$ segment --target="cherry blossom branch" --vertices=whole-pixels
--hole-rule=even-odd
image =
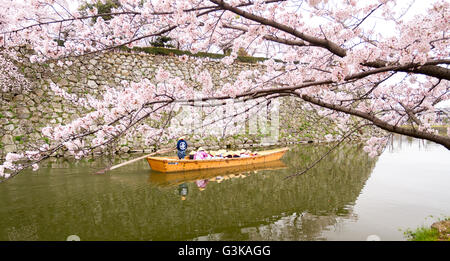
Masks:
[[[40,27],[57,23],[71,22],[79,20],[83,20],[101,17],[108,16],[128,15],[131,14],[137,15],[141,14],[139,12],[125,11],[124,12],[106,13],[77,17],[68,18],[56,20],[54,20],[46,22],[38,22],[34,24],[22,27],[18,29],[2,32],[0,33],[8,34],[12,34],[27,30],[36,27]]]
[[[362,64],[362,65],[380,69],[385,68],[385,69],[392,68],[396,68],[392,70],[411,73],[417,73],[422,74],[440,79],[450,80],[450,69],[443,67],[437,65],[450,65],[450,59],[436,59],[434,60],[429,60],[423,65],[416,63],[412,63],[405,65],[393,65],[389,66],[387,62],[383,61],[367,62]]]
[[[296,29],[269,19],[259,16],[253,14],[240,9],[238,7],[234,7],[222,0],[209,0],[224,9],[232,12],[248,19],[259,23],[263,25],[269,26],[275,28],[292,35],[305,41],[310,43],[315,46],[319,46],[324,48],[337,55],[340,57],[346,56],[346,50],[342,48],[333,42],[325,39],[320,38],[305,34],[296,30]]]
[[[371,122],[376,126],[382,129],[387,131],[404,135],[409,136],[414,138],[425,139],[435,142],[442,145],[450,150],[450,137],[446,137],[423,131],[406,128],[393,125],[374,116],[374,115],[367,113],[351,108],[325,102],[313,97],[307,95],[303,95],[297,94],[297,96],[306,101],[319,106],[359,117],[367,120]]]
[[[292,46],[302,46],[300,47],[307,46],[319,46],[299,40],[291,40],[283,38],[281,38],[271,35],[267,34],[262,37],[262,38],[266,40]],[[248,29],[241,26],[239,26],[228,24],[223,24],[222,27],[225,28],[236,30],[238,30],[242,32],[248,32]]]
[[[348,54],[345,49],[325,38],[323,39],[307,35],[285,25],[269,19],[249,13],[226,3],[222,0],[211,0],[224,9],[225,9],[242,16],[248,19],[280,30],[303,40],[304,41],[282,39],[277,37],[266,35],[262,38],[269,40],[288,45],[303,46],[315,46],[324,48],[340,57],[344,57]],[[437,64],[433,64],[411,66],[406,65],[404,66],[396,65],[399,71],[418,73],[442,79],[450,80],[450,69],[445,68],[438,66],[433,66]],[[383,61],[379,61],[375,62],[371,62],[363,63],[363,65],[376,68],[387,68],[387,62]],[[248,30],[242,27],[228,25],[224,25],[224,27],[245,31]],[[439,63],[438,64],[449,64],[448,60],[443,62]],[[304,42],[310,43],[308,45]]]
[[[380,4],[369,12],[364,18],[360,20],[358,24],[357,24],[351,29],[353,30],[357,29],[364,21],[366,21],[367,18],[377,10],[384,4],[382,3]]]

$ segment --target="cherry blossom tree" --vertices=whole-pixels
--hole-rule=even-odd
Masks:
[[[213,86],[210,75],[203,71],[197,78],[198,86],[190,86],[162,69],[157,72],[155,84],[145,79],[138,83],[123,83],[124,89],[109,88],[102,101],[89,97],[73,97],[52,84],[52,88],[56,94],[91,109],[90,113],[65,125],[43,128],[43,134],[55,141],[55,146],[43,146],[37,150],[8,154],[4,163],[0,167],[0,175],[7,178],[16,175],[26,167],[38,168],[38,163],[56,151],[65,148],[80,158],[95,149],[100,149],[138,125],[145,119],[166,120],[163,116],[174,112],[182,105],[218,107],[230,100],[237,102],[254,101],[259,105],[279,97],[290,97],[304,101],[304,110],[313,109],[335,121],[337,127],[345,132],[363,126],[372,125],[391,133],[396,133],[435,142],[450,149],[450,137],[431,128],[436,122],[437,103],[449,100],[450,59],[449,54],[449,30],[450,4],[444,0],[435,0],[425,9],[412,14],[412,5],[402,5],[405,1],[383,0],[374,1],[336,0],[208,0],[157,0],[153,1],[123,0],[109,13],[100,13],[94,8],[81,12],[56,0],[34,0],[18,2],[1,0],[0,29],[0,45],[6,50],[26,44],[36,52],[29,60],[38,63],[111,51],[123,46],[132,47],[157,37],[169,37],[178,43],[181,48],[192,52],[220,50],[227,46],[232,52],[221,61],[230,66],[237,58],[239,50],[265,57],[266,72],[246,71],[233,83],[222,86]],[[372,136],[364,149],[372,156],[376,156],[386,139]],[[163,134],[160,129],[142,125],[141,130],[150,135],[176,135],[176,130]],[[94,140],[87,146],[86,137]],[[86,1],[92,5],[97,1]]]

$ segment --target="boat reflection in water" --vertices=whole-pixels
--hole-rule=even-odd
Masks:
[[[189,187],[187,183],[196,183],[196,185],[200,191],[205,190],[208,183],[213,182],[221,183],[224,180],[235,178],[244,178],[249,175],[259,173],[257,171],[285,169],[288,167],[280,160],[275,160],[275,161],[253,164],[236,166],[223,168],[205,169],[171,173],[170,174],[157,172],[152,172],[149,177],[149,182],[161,187],[165,187],[178,186],[178,190],[181,200],[186,200],[189,191]]]
[[[162,187],[179,186],[179,192],[182,200],[185,200],[188,192],[188,188],[186,183],[193,183],[195,182],[200,191],[204,190],[209,182],[215,182],[220,183],[224,180],[232,178],[243,178],[249,175],[259,173],[257,171],[286,169],[288,167],[280,160],[273,161],[248,165],[244,165],[222,168],[208,169],[171,173],[170,174],[157,172],[151,172],[149,178],[149,182],[158,186]]]

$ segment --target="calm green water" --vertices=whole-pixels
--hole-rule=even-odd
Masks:
[[[450,216],[450,152],[440,146],[422,141],[402,138],[394,141],[379,158],[371,159],[362,150],[362,146],[345,146],[329,155],[325,160],[304,175],[289,179],[284,179],[289,175],[300,171],[328,149],[323,145],[303,145],[292,147],[282,160],[287,167],[273,170],[246,171],[242,173],[234,173],[234,177],[227,176],[219,182],[213,179],[209,181],[204,189],[200,189],[195,180],[178,175],[170,177],[151,171],[144,160],[110,172],[104,175],[91,175],[95,171],[104,168],[111,160],[107,158],[97,159],[93,162],[85,161],[49,160],[36,172],[27,172],[5,183],[0,185],[0,240],[65,240],[70,235],[77,235],[83,240],[366,240],[367,236],[375,234],[383,240],[404,240],[402,229],[420,226],[445,215]],[[186,200],[181,200],[180,184],[188,189]],[[195,177],[212,178],[216,174],[201,173]],[[122,162],[127,159],[116,158],[113,163]]]

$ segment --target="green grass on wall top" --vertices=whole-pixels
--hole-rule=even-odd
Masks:
[[[124,51],[135,51],[147,53],[149,54],[160,55],[175,56],[173,55],[179,56],[186,55],[194,57],[208,58],[217,59],[221,59],[225,57],[225,55],[221,54],[210,53],[204,52],[199,52],[194,54],[188,51],[181,50],[161,47],[134,47],[131,49],[127,47],[121,47],[120,49]],[[248,63],[255,63],[267,60],[267,58],[260,57],[242,56],[238,56],[237,59],[238,61]]]

